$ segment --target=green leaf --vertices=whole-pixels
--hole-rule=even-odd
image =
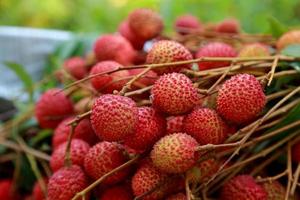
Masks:
[[[34,174],[29,163],[27,159],[23,154],[21,158],[20,169],[20,176],[18,177],[18,181],[17,183],[20,188],[27,191],[30,191],[36,179]]]
[[[271,16],[268,18],[269,24],[270,33],[275,37],[278,38],[284,33],[288,31],[288,28],[277,20],[275,17]]]
[[[51,136],[53,132],[51,129],[43,129],[37,133],[37,135],[30,139],[29,144],[30,142],[30,146],[34,146],[40,142],[41,141]]]
[[[34,84],[32,79],[31,77],[26,71],[22,65],[16,63],[10,62],[5,62],[4,64],[10,69],[15,72],[15,73],[23,83],[24,87],[27,92],[29,96],[31,102],[33,99],[33,88]]]
[[[293,62],[289,64],[291,65],[289,66],[291,66],[297,71],[300,73],[300,62]]]
[[[300,45],[298,44],[291,44],[293,45],[289,45],[281,51],[282,54],[287,56],[300,57]]]

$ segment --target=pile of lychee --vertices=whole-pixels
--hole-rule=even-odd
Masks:
[[[36,103],[35,116],[41,129],[53,129],[51,159],[49,164],[53,174],[43,180],[47,183],[46,198],[37,182],[32,196],[33,200],[69,200],[73,199],[126,200],[140,199],[151,200],[169,200],[206,199],[202,195],[206,190],[214,175],[224,168],[232,165],[231,161],[223,166],[228,156],[216,156],[239,146],[218,148],[218,145],[227,144],[232,135],[238,136],[240,129],[260,119],[267,111],[266,83],[250,71],[229,74],[211,91],[204,93],[198,81],[207,88],[213,85],[217,78],[208,79],[190,76],[191,71],[198,72],[207,71],[214,78],[213,69],[233,67],[230,58],[270,57],[275,51],[279,52],[288,45],[300,43],[300,31],[288,32],[279,39],[276,47],[261,43],[242,44],[240,48],[220,40],[208,42],[204,41],[195,52],[182,44],[163,35],[164,24],[160,15],[149,9],[136,9],[118,27],[118,33],[102,35],[95,41],[92,53],[87,57],[73,57],[66,60],[57,77],[63,84],[76,81],[73,87],[64,90],[56,88],[44,92]],[[206,195],[221,200],[285,200],[286,188],[281,181],[260,182],[246,170],[231,177],[213,193]],[[206,31],[228,35],[237,35],[241,32],[238,22],[233,19],[227,19],[217,24],[202,24],[195,16],[183,15],[176,20],[174,27],[178,35],[182,37]],[[11,180],[1,180],[0,185],[0,199],[20,199],[11,192]],[[300,163],[300,142],[292,150],[294,163]],[[202,58],[219,58],[229,58],[222,60],[200,60]],[[81,96],[74,101],[74,94]],[[199,63],[190,61],[199,58]],[[265,171],[260,175],[266,175]]]

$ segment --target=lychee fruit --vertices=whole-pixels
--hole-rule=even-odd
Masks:
[[[217,112],[225,119],[236,124],[242,124],[247,123],[256,118],[263,109],[266,103],[266,97],[264,93],[263,89],[260,83],[253,75],[247,74],[239,74],[232,77],[228,80],[224,82],[220,89],[218,93],[217,100]]]
[[[96,99],[92,108],[91,119],[91,124],[95,131],[97,136],[101,139],[108,141],[117,141],[122,140],[134,133],[137,120],[138,120],[138,110],[135,102],[131,99],[127,97],[116,95],[107,94],[101,96],[97,99]]]
[[[140,50],[143,49],[144,43],[145,43],[145,39],[139,37],[136,33],[132,31],[129,25],[128,20],[125,20],[120,24],[118,29],[119,33],[129,41],[136,50]]]
[[[125,155],[124,150],[121,146],[116,143],[113,143],[104,141],[97,144],[90,148],[90,149],[86,155],[84,161],[84,167],[85,171],[91,178],[95,180],[101,177],[115,168],[123,164],[127,161],[127,157]],[[115,184],[125,179],[129,171],[128,168],[115,173],[103,181],[103,184]]]
[[[225,33],[236,34],[240,32],[240,26],[239,21],[235,20],[237,19],[230,18],[228,19],[226,19],[221,22],[217,25],[215,30],[218,32],[223,33]]]
[[[187,198],[185,194],[183,193],[179,193],[172,195],[166,198],[166,200],[187,200]]]
[[[286,191],[285,187],[280,183],[277,181],[273,181],[271,182],[267,181],[260,184],[264,189],[267,193],[268,198],[266,199],[271,200],[281,200],[285,199],[285,195]],[[288,198],[291,200],[294,198]]]
[[[293,145],[292,150],[292,160],[297,163],[300,163],[300,142],[297,142],[297,143]]]
[[[185,115],[181,115],[177,116],[172,116],[167,118],[167,134],[177,133],[179,132],[183,132],[183,121],[185,117]]]
[[[98,139],[94,132],[89,119],[87,118],[83,118],[77,125],[74,130],[74,133],[73,138],[80,139],[87,142],[88,144],[92,145],[96,143]],[[67,124],[75,118],[73,117],[69,117],[61,122],[56,128],[53,135],[52,140],[52,146],[54,149],[58,147],[61,144],[67,141],[68,137],[71,132],[71,126]]]
[[[143,9],[137,9],[130,13],[128,17],[128,21],[130,29],[140,38],[147,40],[151,39],[159,35],[163,29],[164,25],[161,16],[157,13],[150,9],[146,9],[142,8]]]
[[[177,18],[174,25],[175,29],[178,33],[183,34],[191,33],[195,31],[200,31],[202,26],[200,22],[197,17],[190,14],[186,14],[178,17]]]
[[[153,106],[161,111],[170,115],[179,115],[183,114],[192,110],[194,106],[200,103],[200,96],[197,90],[193,85],[192,81],[188,77],[183,74],[177,73],[169,73],[171,74],[166,74],[160,77],[155,83],[151,91],[151,94]]]
[[[104,191],[100,197],[99,200],[131,200],[133,199],[133,195],[129,188],[125,185],[118,185],[109,188]]]
[[[237,55],[237,53],[233,47],[225,43],[219,42],[213,42],[205,45],[198,50],[196,54],[196,58],[209,57],[236,57]],[[222,67],[231,65],[229,61],[202,61],[204,62],[199,62],[198,65],[200,70],[207,70],[209,69]]]
[[[1,180],[0,181],[0,199],[7,200],[19,200],[19,196],[20,195],[16,194],[15,189],[13,185],[13,184],[12,180],[8,179],[3,179]]]
[[[98,75],[92,78],[91,81],[92,86],[97,90],[103,93],[113,93],[114,90],[121,90],[124,85],[129,81],[127,78],[130,76],[127,70],[122,70],[108,74]],[[96,74],[109,72],[123,67],[122,65],[114,61],[102,61],[93,66],[91,70],[90,75],[96,75]]]
[[[198,146],[198,142],[191,136],[184,133],[176,133],[169,135],[165,136],[158,141],[153,147],[153,149],[151,152],[151,158],[153,162],[154,166],[155,166],[160,170],[167,173],[180,173],[184,172],[190,168],[194,165],[197,158],[196,147]]]
[[[34,185],[32,193],[33,199],[34,200],[46,200],[46,197],[42,190],[42,189],[38,181],[36,181]],[[48,179],[46,178],[44,178],[44,183],[46,184],[48,183]],[[45,189],[47,189],[46,187]]]
[[[56,89],[51,89],[47,91],[43,94],[42,95],[36,104],[35,109],[35,115],[37,120],[39,124],[42,128],[55,128],[63,119],[67,117],[73,113],[73,105],[70,99],[62,92],[59,91],[61,90],[54,88]]]
[[[84,159],[89,150],[90,147],[89,144],[82,140],[77,139],[73,139],[71,143],[70,152],[70,156],[72,163],[72,164],[77,165],[83,167]],[[55,149],[51,156],[50,163],[51,170],[55,172],[56,171],[64,166],[65,156],[66,149],[67,145],[67,142],[64,142]]]
[[[268,47],[260,43],[252,43],[254,44],[249,44],[244,46],[240,51],[239,53],[239,57],[260,57],[269,56],[270,54]]]
[[[53,174],[49,180],[47,194],[47,200],[69,200],[73,198],[76,194],[84,189],[88,186],[88,179],[83,171],[80,167],[76,165],[71,165],[73,166],[63,168],[57,171]]]
[[[163,136],[164,136],[166,128],[166,121],[155,109],[148,107],[139,107],[138,110],[138,120],[136,124],[136,128],[133,136],[129,136],[129,137],[125,139],[124,144],[138,151],[143,151],[151,148],[157,140],[158,140]]]
[[[94,52],[95,56],[98,61],[113,60],[123,65],[130,65],[134,61],[136,54],[135,50],[133,48],[130,43],[127,39],[120,35],[115,35],[107,34],[99,37],[94,44]]]
[[[277,42],[276,46],[278,50],[281,50],[290,45],[295,44],[300,44],[300,30],[293,30],[289,31],[285,33],[281,36]]]
[[[145,200],[156,200],[161,199],[165,196],[166,188],[167,174],[164,173],[160,171],[155,167],[153,165],[151,162],[146,162],[139,168],[138,168],[132,179],[132,189],[135,196],[139,196],[157,187],[158,188],[143,198]]]
[[[79,57],[75,56],[77,57],[72,57],[65,60],[63,64],[63,68],[75,78],[78,79],[80,79],[84,78],[87,73],[87,70],[85,60],[83,58]]]
[[[256,183],[253,177],[249,175],[240,175],[233,178],[226,183],[224,185],[221,191],[220,199],[223,200],[266,200],[268,199],[267,194],[263,187],[262,187]]]
[[[154,43],[150,50],[149,51],[146,59],[146,63],[149,64],[155,64],[168,63],[182,61],[190,60],[193,58],[192,55],[186,47],[179,43],[174,41],[165,40],[161,40],[159,41]],[[191,68],[191,64],[182,64],[180,65],[171,65],[163,67],[156,68],[152,69],[158,74],[161,75],[166,73],[177,72],[178,72],[185,68]]]
[[[208,108],[205,108],[197,107],[190,113],[186,116],[184,120],[183,125],[184,132],[190,135],[195,138],[200,145],[213,144],[220,144],[224,142],[227,137],[229,133],[229,128],[222,118],[218,115],[216,111]]]

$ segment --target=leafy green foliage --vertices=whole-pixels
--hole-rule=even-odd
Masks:
[[[274,37],[278,38],[284,33],[288,31],[288,28],[277,20],[275,17],[271,16],[268,18],[269,20],[270,31],[269,31]]]
[[[293,45],[289,45],[281,51],[282,54],[287,56],[300,57],[300,45],[298,44],[291,44]]]

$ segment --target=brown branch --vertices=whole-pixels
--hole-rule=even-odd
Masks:
[[[285,169],[283,172],[271,177],[268,177],[264,178],[258,177],[256,180],[256,182],[271,182],[281,178],[287,175],[288,173],[287,169],[286,171]]]
[[[288,150],[287,151],[287,168],[288,178],[288,182],[285,196],[285,200],[289,200],[289,196],[291,187],[292,177],[292,155],[291,151],[292,145],[291,143],[293,142],[289,142],[287,146]]]
[[[278,63],[279,58],[276,54],[275,57],[271,67],[271,71],[268,73],[270,73],[270,77],[267,85],[270,86],[271,83],[273,79],[276,68]]]
[[[68,167],[70,167],[72,164],[71,155],[70,151],[71,153],[71,145],[74,133],[75,133],[75,129],[78,124],[78,123],[75,122],[70,125],[71,127],[70,126],[70,131],[68,135],[67,143],[65,151],[64,165]]]
[[[293,176],[293,180],[290,193],[292,196],[296,193],[295,192],[299,178],[300,174],[300,163],[298,163],[297,168]]]

